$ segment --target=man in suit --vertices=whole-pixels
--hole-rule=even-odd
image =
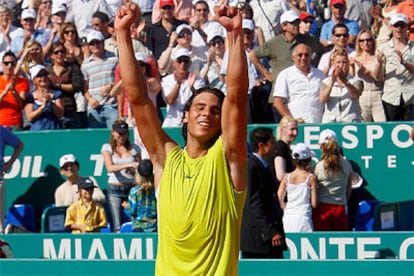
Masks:
[[[241,231],[241,249],[243,258],[283,258],[283,250],[286,250],[286,244],[282,221],[282,214],[276,194],[277,188],[276,181],[270,170],[267,160],[271,156],[275,149],[275,140],[272,129],[260,127],[253,130],[250,134],[250,142],[253,153],[248,160],[248,184],[247,196],[244,207]]]

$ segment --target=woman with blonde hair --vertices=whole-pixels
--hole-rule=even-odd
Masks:
[[[386,118],[381,98],[382,96],[382,84],[384,80],[383,54],[380,52],[376,54],[376,42],[371,30],[365,29],[359,32],[356,41],[356,54],[353,60],[355,67],[355,76],[363,82],[363,90],[359,99],[362,121],[369,122],[373,121],[378,122],[385,122]]]
[[[44,56],[42,50],[42,45],[37,41],[32,39],[32,40],[27,41],[24,46],[24,50],[22,55],[19,60],[15,69],[15,74],[18,75],[22,72],[29,80],[33,81],[30,77],[30,70],[33,66],[38,65],[44,65]]]
[[[319,184],[317,196],[318,198],[318,207],[314,210],[313,215],[314,231],[348,231],[348,220],[346,212],[347,202],[351,196],[353,171],[350,163],[341,156],[339,147],[335,139],[332,135],[330,130],[323,130],[320,135],[319,142],[322,153],[321,160],[316,164],[314,172]]]
[[[276,150],[274,160],[274,171],[278,184],[282,180],[286,173],[292,172],[295,168],[291,153],[290,145],[295,141],[298,134],[298,125],[297,120],[290,116],[284,116],[280,121],[278,126],[276,130],[276,140],[277,138],[276,146]]]

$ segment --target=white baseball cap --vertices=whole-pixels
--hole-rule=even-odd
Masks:
[[[141,61],[145,63],[148,63],[148,56],[144,53],[140,52],[136,52],[135,54],[135,58],[137,61]]]
[[[292,158],[296,160],[304,160],[308,159],[312,157],[312,153],[308,146],[306,144],[302,143],[298,143],[298,144],[292,146]]]
[[[75,156],[72,154],[65,154],[67,155],[63,155],[60,159],[59,162],[60,168],[65,167],[63,166],[67,163],[75,163],[77,161]]]
[[[299,19],[299,16],[296,11],[292,10],[288,10],[283,13],[280,18],[280,23],[284,23],[286,22],[291,23]]]
[[[21,14],[21,19],[24,19],[22,20],[29,18],[35,19],[36,17],[36,11],[33,9],[24,9]]]
[[[41,72],[39,71],[46,70],[46,67],[40,64],[39,64],[37,65],[36,65],[30,68],[29,73],[30,71],[30,76],[32,80]]]
[[[403,23],[408,24],[408,20],[405,14],[400,13],[396,13],[398,14],[394,14],[391,18],[390,23],[392,25],[394,25],[399,22],[405,22]]]
[[[223,32],[222,32],[220,28],[219,30],[218,28],[210,32],[208,32],[207,39],[207,43],[208,43],[216,37],[219,37],[224,38]]]
[[[176,29],[176,33],[178,34],[185,29],[190,30],[188,31],[193,32],[193,30],[191,26],[187,24],[183,24],[179,25]]]
[[[52,15],[54,15],[60,12],[64,12],[67,13],[67,9],[65,4],[61,3],[57,4],[54,4],[52,7]]]
[[[319,144],[323,144],[327,143],[329,139],[333,139],[333,140],[337,141],[337,136],[335,132],[333,130],[329,129],[325,129],[320,133],[319,140]]]
[[[191,57],[192,52],[190,51],[186,48],[180,48],[176,50],[172,55],[173,60],[175,60],[182,56]]]
[[[87,43],[89,43],[93,41],[94,40],[103,41],[105,39],[102,33],[98,31],[94,30],[91,30],[87,35]]]
[[[253,31],[255,28],[253,21],[250,19],[243,19],[242,24],[242,28],[245,29],[250,29],[248,30]]]

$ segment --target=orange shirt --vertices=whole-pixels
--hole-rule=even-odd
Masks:
[[[411,0],[406,0],[401,2],[400,2],[397,7],[397,13],[402,13],[406,15],[409,22],[409,39],[414,42],[414,2],[409,1]]]
[[[3,99],[0,103],[0,125],[4,126],[23,125],[22,112],[22,108],[20,107],[13,94],[9,92],[5,95]],[[15,91],[19,94],[23,93],[21,92],[28,93],[29,91],[29,83],[27,79],[19,77],[16,77]],[[1,74],[0,79],[0,92],[3,92],[7,84],[12,80],[6,80]]]

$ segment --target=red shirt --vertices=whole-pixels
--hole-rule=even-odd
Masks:
[[[397,13],[401,13],[407,16],[407,18],[409,22],[409,39],[412,41],[414,41],[414,16],[414,2],[413,4],[410,0],[406,0],[404,1],[399,3],[397,7]]]
[[[22,113],[22,109],[16,100],[14,95],[10,92],[8,92],[0,103],[0,125],[4,126],[23,125]],[[26,78],[16,77],[15,90],[19,96],[23,91],[26,95],[29,91],[29,82]],[[2,93],[7,85],[12,80],[6,80],[2,74],[0,77],[0,93]]]

